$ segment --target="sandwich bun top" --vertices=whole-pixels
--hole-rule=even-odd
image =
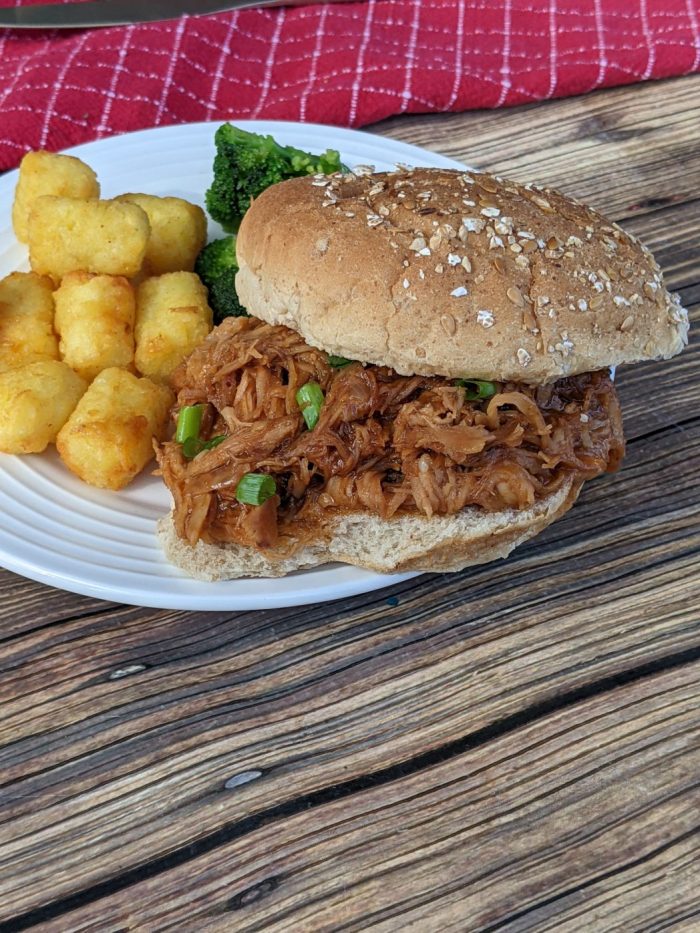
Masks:
[[[688,320],[676,297],[666,291],[658,265],[648,250],[633,237],[592,209],[555,191],[470,171],[421,168],[378,174],[366,172],[292,179],[271,187],[253,203],[242,221],[237,242],[238,271],[236,286],[243,305],[256,317],[297,330],[309,344],[336,355],[392,368],[401,374],[435,375],[540,384],[569,375],[647,359],[668,358],[681,351],[687,340]]]

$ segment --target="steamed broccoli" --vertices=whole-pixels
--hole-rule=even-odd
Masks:
[[[213,166],[214,176],[212,184],[206,193],[206,206],[212,218],[217,221],[228,231],[235,232],[251,201],[269,186],[289,178],[319,173],[329,174],[344,170],[338,152],[330,149],[319,155],[314,155],[290,146],[281,146],[272,137],[250,133],[227,123],[220,126],[215,135],[216,153]]]
[[[240,303],[235,288],[235,275],[238,269],[236,254],[236,236],[230,235],[225,238],[213,241],[204,247],[198,256],[195,265],[195,271],[207,288],[209,295],[209,303],[214,313],[214,318],[217,325],[227,316],[247,316],[247,312]]]

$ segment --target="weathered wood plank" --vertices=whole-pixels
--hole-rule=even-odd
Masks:
[[[375,131],[435,150],[484,169],[526,181],[537,181],[583,199],[619,220],[665,205],[695,200],[698,196],[697,180],[700,174],[700,122],[697,117],[700,75],[612,90],[503,111],[476,111],[468,113],[391,118],[373,127]]]
[[[238,930],[242,931],[397,930],[651,930],[700,911],[700,896],[694,883],[700,854],[697,835],[700,807],[700,663],[627,685],[535,721],[483,745],[462,751],[443,763],[287,816],[277,814],[258,827],[231,821],[218,846],[177,865],[37,927],[41,930],[101,931],[115,928]],[[245,787],[219,794],[219,807],[226,810]]]
[[[700,196],[694,200],[631,217],[624,222],[625,229],[639,237],[654,254],[662,269],[669,288],[673,290],[683,289],[700,282]]]
[[[0,569],[0,641],[13,637],[37,627],[43,627],[82,615],[97,612],[107,608],[110,604],[97,599],[79,596],[51,587],[41,585],[8,571]]]

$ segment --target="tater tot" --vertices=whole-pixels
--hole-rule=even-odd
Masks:
[[[139,285],[137,291],[137,310],[135,332],[136,341],[135,364],[140,372],[159,382],[166,381],[180,362],[208,335],[213,325],[212,312],[207,302],[207,292],[196,274],[185,272],[175,272],[148,279]]]
[[[114,200],[137,204],[148,215],[151,231],[143,266],[145,273],[155,276],[176,271],[193,271],[196,258],[207,241],[207,226],[206,215],[200,207],[180,198],[174,197],[158,197],[150,195],[128,193],[119,196]]]
[[[126,278],[76,272],[65,275],[54,297],[56,306],[55,327],[60,338],[59,351],[62,359],[84,378],[91,380],[102,370],[112,367],[128,367],[134,360],[135,292]]]
[[[78,158],[41,151],[29,152],[21,161],[12,212],[12,222],[17,239],[25,244],[28,240],[28,218],[34,202],[37,197],[49,195],[82,199],[99,199],[100,188],[96,175],[92,169]]]
[[[87,383],[63,362],[54,360],[36,362],[0,374],[0,409],[3,413],[0,423],[0,451],[12,454],[23,454],[40,452],[53,442],[87,388]]]
[[[144,211],[135,204],[98,200],[85,200],[45,196],[36,199],[29,216],[28,239],[31,268],[37,273],[49,275],[58,282],[68,272],[81,271],[132,278],[141,268],[150,233],[148,218]]]
[[[162,436],[174,396],[167,387],[155,384],[146,378],[139,378],[124,369],[112,368],[102,371],[95,379],[58,435],[56,445],[61,458],[68,468],[85,482],[98,487],[116,490],[123,488],[143,469],[153,456],[152,438]]]
[[[32,273],[13,273],[0,281],[0,373],[37,361],[58,359],[58,342],[53,328],[54,314],[54,303],[51,279]]]

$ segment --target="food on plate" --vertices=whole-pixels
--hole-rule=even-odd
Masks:
[[[106,200],[83,200],[65,197],[43,196],[35,199],[29,217],[28,234],[29,256],[32,269],[39,274],[49,275],[58,283],[65,274],[78,270],[108,275],[135,276],[141,269],[149,239],[150,227],[147,215],[138,205]]]
[[[28,152],[22,160],[19,170],[19,177],[15,192],[12,213],[13,226],[17,239],[24,244],[28,241],[28,221],[30,212],[37,197],[49,195],[82,199],[92,199],[99,198],[100,188],[95,172],[78,158],[41,151]]]
[[[160,522],[160,534],[167,556],[191,575],[207,579],[254,575],[272,576],[336,559],[376,570],[453,570],[503,556],[568,510],[586,480],[618,467],[624,451],[622,420],[609,366],[677,354],[687,341],[687,314],[665,289],[657,263],[640,243],[591,209],[556,192],[473,172],[417,169],[293,179],[261,193],[244,217],[237,240],[237,293],[252,317],[226,318],[174,373],[178,437],[159,446],[158,462],[174,503],[171,517]]]
[[[129,281],[125,277],[99,275],[83,272],[71,272],[64,276],[55,294],[55,328],[60,338],[59,349],[61,358],[86,380],[91,380],[102,370],[113,367],[129,367],[133,363],[134,353],[135,293]]]
[[[138,370],[156,381],[167,381],[177,365],[211,332],[213,322],[212,311],[208,303],[206,290],[196,274],[187,272],[174,272],[145,280],[139,285],[137,291],[137,311],[135,333],[136,340],[135,363]]]
[[[200,252],[195,265],[195,270],[208,292],[209,303],[213,311],[215,323],[220,323],[225,317],[245,315],[247,313],[239,301],[235,286],[235,276],[238,270],[238,264],[236,258],[236,235],[230,235],[211,242]]]
[[[205,213],[200,207],[178,197],[158,197],[146,194],[129,193],[116,196],[115,201],[135,204],[146,213],[150,226],[150,234],[143,262],[143,272],[148,275],[161,275],[165,273],[179,271],[193,271],[196,258],[206,243],[207,235],[207,222]]]
[[[227,123],[220,126],[215,134],[216,154],[213,167],[214,174],[212,183],[206,194],[206,206],[212,218],[217,221],[229,232],[235,231],[251,202],[270,186],[289,178],[320,173],[330,174],[342,170],[339,153],[330,149],[317,155],[289,146],[282,146],[270,136],[251,133]]]
[[[122,489],[140,472],[153,456],[152,439],[162,437],[174,395],[168,387],[156,384],[146,378],[139,378],[125,369],[110,368],[102,371],[91,384],[58,434],[56,446],[63,461],[69,469],[87,483],[98,487],[116,490]]]
[[[207,290],[191,270],[206,241],[207,219],[201,208],[182,199],[129,192],[110,201],[99,200],[100,189],[93,169],[74,157],[38,152],[28,154],[21,163],[12,216],[18,238],[28,242],[32,273],[15,273],[0,281],[0,374],[4,374],[0,392],[10,411],[0,431],[0,450],[11,453],[39,452],[55,440],[63,427],[57,446],[66,465],[89,484],[119,490],[153,458],[152,439],[161,436],[173,395],[168,388],[136,376],[136,332],[139,336],[138,363],[142,372],[163,383],[176,365],[212,328],[212,313],[207,303]],[[138,324],[135,281],[141,282]],[[86,404],[74,410],[87,388]]]
[[[11,454],[24,454],[41,452],[52,443],[87,388],[87,383],[64,362],[50,359],[40,360],[0,373],[0,406],[4,414],[0,422],[0,451]]]
[[[33,273],[15,272],[0,280],[0,372],[20,367],[36,361],[58,359],[58,343],[53,328],[54,311],[53,286],[50,279]]]

